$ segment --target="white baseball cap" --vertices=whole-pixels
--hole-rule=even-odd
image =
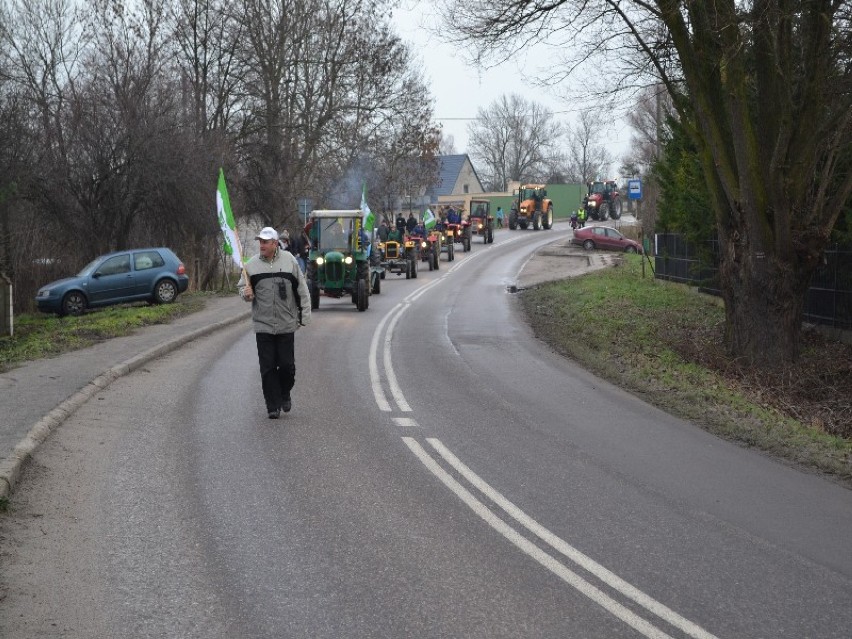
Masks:
[[[257,234],[255,239],[272,240],[278,241],[279,237],[279,234],[274,228],[270,227],[265,227]]]

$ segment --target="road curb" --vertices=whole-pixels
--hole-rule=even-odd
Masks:
[[[48,436],[94,395],[106,388],[117,379],[131,373],[145,364],[194,340],[247,319],[251,316],[251,311],[246,311],[234,317],[214,323],[162,343],[110,368],[90,381],[87,385],[60,404],[32,426],[23,440],[16,445],[10,457],[0,462],[0,500],[6,499],[11,495],[25,465]]]

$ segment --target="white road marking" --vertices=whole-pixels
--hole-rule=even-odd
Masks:
[[[377,405],[380,410],[386,412],[391,412],[391,407],[387,399],[381,386],[380,374],[378,369],[377,360],[378,343],[380,336],[385,324],[392,313],[398,309],[399,304],[383,317],[375,330],[371,342],[368,359],[369,374],[372,388]]]
[[[478,516],[520,550],[597,604],[649,639],[673,639],[672,637],[636,614],[572,571],[553,557],[540,549],[503,521],[433,460],[414,438],[402,437],[403,441],[419,460],[449,489]]]
[[[399,417],[395,417],[391,419],[396,423],[397,426],[405,428],[416,428],[420,426],[415,420],[411,418]]]
[[[393,317],[390,322],[387,330],[384,348],[384,361],[385,373],[390,391],[397,405],[402,412],[411,412],[411,407],[409,406],[399,385],[392,365],[391,356],[391,350],[390,346],[392,341],[394,328],[397,322],[409,305],[407,301]]]
[[[716,637],[641,591],[590,558],[539,524],[488,484],[463,463],[437,438],[426,438],[429,443],[457,472],[524,527],[572,561],[605,583],[673,626],[678,628],[696,639],[716,639]]]

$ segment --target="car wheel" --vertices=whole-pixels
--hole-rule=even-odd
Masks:
[[[154,295],[155,301],[159,304],[164,304],[174,302],[178,294],[176,283],[168,279],[162,279],[155,285]]]
[[[625,252],[628,253],[637,253],[637,251],[635,247],[631,246],[627,246],[625,249]]]
[[[83,313],[87,305],[87,301],[85,296],[82,292],[76,291],[71,291],[66,294],[63,299],[61,305],[61,310],[59,314],[61,316],[69,315],[78,316]]]
[[[587,250],[592,250],[596,247],[595,246],[594,242],[591,240],[585,240],[583,243],[583,247]]]

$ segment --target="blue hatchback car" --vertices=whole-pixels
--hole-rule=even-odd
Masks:
[[[54,281],[40,288],[35,299],[40,311],[64,315],[80,315],[88,308],[145,300],[158,303],[169,303],[174,301],[179,294],[187,290],[189,281],[184,265],[169,248],[146,248],[115,252],[95,258],[75,276]]]

